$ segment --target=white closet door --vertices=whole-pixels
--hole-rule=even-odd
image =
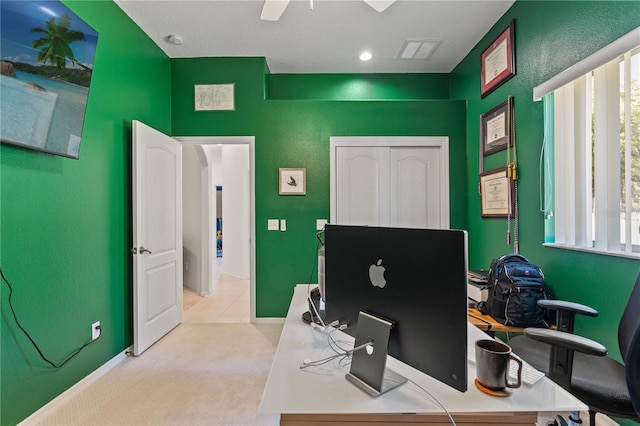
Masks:
[[[449,229],[449,194],[448,137],[331,137],[330,186],[331,215],[330,222],[335,224],[432,228]]]
[[[413,228],[441,228],[440,202],[442,187],[440,180],[441,173],[440,168],[440,155],[438,148],[426,147],[410,147],[406,148],[390,148],[390,224],[393,226]]]
[[[339,147],[336,152],[337,180],[339,182],[337,194],[337,217],[334,223],[346,225],[379,225],[384,226],[389,225],[389,147]]]

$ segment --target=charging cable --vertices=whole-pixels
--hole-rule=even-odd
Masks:
[[[334,321],[326,325],[320,325],[314,322],[311,322],[310,325],[314,330],[319,332],[323,334],[328,334],[332,333],[337,330],[344,330],[347,328],[347,324],[340,324],[339,326],[339,321],[335,320]],[[329,328],[334,328],[330,331]]]
[[[456,426],[456,423],[451,414],[443,404],[432,394],[426,389],[425,388],[414,381],[410,379],[408,379],[408,381],[417,387],[429,396],[445,413],[448,417],[452,425],[452,426]]]
[[[332,356],[318,360],[313,360],[305,359],[300,367],[301,370],[311,366],[317,366],[325,364],[337,358],[342,357],[349,357],[355,352],[359,350],[364,349],[370,346],[373,347],[374,343],[372,339],[371,341],[367,342],[352,349],[344,352],[338,353]]]
[[[13,288],[3,273],[0,266],[0,275],[2,279],[8,287],[9,289],[8,303],[16,324],[32,344],[42,359],[56,369],[63,366],[81,352],[84,348],[98,340],[100,336],[101,332],[100,326],[97,326],[98,334],[97,338],[87,342],[75,350],[66,358],[60,364],[56,364],[45,357],[45,356],[39,347],[31,336],[19,321],[12,302]]]

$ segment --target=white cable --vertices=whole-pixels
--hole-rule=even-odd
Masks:
[[[456,424],[450,413],[442,403],[428,391],[424,388],[411,379],[407,379],[408,382],[412,383],[428,395],[446,414],[449,418],[450,421],[453,426],[456,426]]]
[[[338,328],[328,332],[328,345],[337,354],[318,360],[304,360],[302,365],[298,368],[302,370],[308,367],[322,365],[342,356],[340,364],[344,361],[345,358],[350,358],[354,352],[365,348],[368,346],[373,346],[375,342],[367,342],[352,349],[343,349],[333,337],[332,333],[339,329],[344,329],[342,328]],[[449,418],[452,425],[456,426],[456,424],[450,413],[443,404],[428,391],[413,380],[407,379],[425,393],[444,411]],[[331,345],[334,345],[344,352],[339,352]],[[340,326],[346,328],[346,323]],[[348,342],[341,341],[341,343],[346,343]]]
[[[314,313],[320,322],[322,327],[326,329],[327,326],[322,318],[319,313],[314,303],[309,295],[307,298],[308,303],[312,308],[313,311],[311,320],[311,324],[315,324],[313,316]]]
[[[335,329],[328,333],[328,346],[336,353],[340,353],[340,351],[348,351],[349,349],[341,346],[339,343],[350,344],[350,342],[342,340],[340,341],[336,341],[332,335],[336,330],[343,330],[347,328],[346,324],[342,324],[341,326],[336,329]]]
[[[341,357],[347,357],[351,356],[354,352],[365,348],[368,346],[373,346],[373,342],[367,342],[354,348],[344,352],[338,353],[332,356],[318,360],[304,360],[302,366],[301,364],[300,369],[306,368],[310,366],[316,366],[324,364],[334,359]]]

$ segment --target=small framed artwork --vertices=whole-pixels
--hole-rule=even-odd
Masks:
[[[306,195],[306,168],[279,168],[279,195]]]
[[[497,106],[486,113],[481,115],[481,138],[482,152],[483,156],[502,150],[509,146],[513,146],[513,129],[511,117],[512,111],[512,99],[510,96],[506,101]]]
[[[503,167],[482,173],[480,176],[481,216],[488,218],[505,218],[509,216],[513,216],[515,208],[515,186],[513,181],[507,177],[507,168]]]
[[[206,85],[194,85],[195,93],[195,111],[231,111],[235,110],[234,93],[234,84],[210,84]]]
[[[515,40],[514,21],[512,20],[509,25],[481,54],[481,98],[485,97],[490,93],[516,74],[515,59]]]

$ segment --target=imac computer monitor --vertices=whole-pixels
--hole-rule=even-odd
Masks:
[[[467,391],[467,231],[455,230],[415,229],[338,225],[326,225],[325,230],[325,287],[324,291],[326,322],[338,321],[347,325],[345,332],[353,336],[356,332],[358,315],[361,310],[393,322],[388,349],[389,355],[462,392]]]

